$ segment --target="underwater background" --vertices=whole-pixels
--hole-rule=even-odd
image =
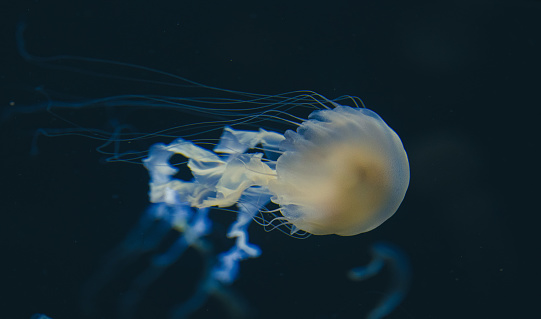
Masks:
[[[397,213],[377,229],[354,237],[322,236],[294,239],[278,231],[267,232],[257,224],[250,225],[250,240],[262,249],[261,257],[241,262],[240,277],[231,287],[252,308],[255,318],[364,318],[386,293],[389,283],[389,270],[363,283],[348,280],[347,271],[370,262],[369,247],[380,240],[399,246],[411,261],[412,273],[410,292],[389,318],[536,318],[534,258],[539,251],[536,227],[540,208],[534,203],[539,187],[534,171],[539,161],[535,111],[540,110],[541,2],[532,0],[500,1],[323,1],[33,1],[1,3],[0,107],[44,104],[46,92],[56,92],[66,98],[79,100],[126,93],[182,95],[190,91],[169,86],[94,76],[92,72],[142,78],[148,73],[105,66],[67,65],[66,70],[44,68],[24,60],[17,51],[15,37],[17,24],[24,20],[26,49],[35,56],[68,55],[106,59],[150,67],[215,87],[265,94],[276,94],[297,90],[311,90],[331,99],[347,94],[361,97],[367,107],[377,112],[400,136],[410,160],[411,180],[407,195]],[[28,318],[35,313],[44,313],[54,319],[95,318],[116,318],[115,302],[129,278],[145,261],[133,265],[104,292],[96,316],[87,315],[81,308],[81,290],[110,250],[122,240],[148,205],[148,174],[141,165],[107,162],[97,148],[103,143],[74,134],[34,140],[37,128],[67,128],[66,124],[38,107],[31,113],[2,114],[0,129],[2,172],[0,318]],[[202,264],[192,251],[153,285],[138,308],[138,318],[164,318],[169,309],[192,293]],[[198,117],[171,118],[171,113],[83,108],[65,111],[62,115],[85,127],[108,130],[121,123],[136,131],[150,131],[202,119]],[[211,298],[192,318],[227,318],[222,306]],[[214,212],[218,236],[235,217],[223,212]],[[292,127],[277,127],[280,133]],[[224,248],[231,243],[223,238]],[[132,146],[144,150],[147,145]]]

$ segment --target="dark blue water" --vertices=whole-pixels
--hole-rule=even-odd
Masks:
[[[389,272],[365,282],[349,282],[346,271],[369,262],[369,245],[382,240],[398,245],[410,258],[413,271],[412,285],[407,298],[388,318],[534,318],[528,307],[532,300],[529,256],[534,236],[523,227],[535,223],[534,178],[530,172],[537,143],[528,139],[534,137],[532,111],[539,109],[540,1],[458,1],[436,4],[431,1],[391,1],[368,3],[360,1],[279,1],[261,2],[185,1],[125,2],[95,1],[82,4],[59,0],[18,2],[3,10],[0,80],[1,105],[43,105],[49,93],[59,99],[80,100],[125,93],[183,95],[190,90],[93,76],[92,72],[145,78],[152,75],[103,65],[66,64],[77,73],[47,68],[22,60],[15,47],[15,28],[20,19],[26,20],[26,48],[37,57],[64,54],[113,60],[156,68],[216,87],[273,95],[294,90],[312,90],[332,99],[346,94],[358,96],[400,135],[411,164],[411,185],[397,214],[373,232],[352,237],[314,236],[304,240],[293,239],[277,231],[267,232],[255,224],[250,227],[251,240],[263,249],[262,257],[241,263],[241,275],[232,288],[254,309],[257,318],[362,318],[377,304],[388,288]],[[28,318],[37,311],[56,319],[91,318],[116,318],[116,305],[131,275],[145,264],[133,264],[103,292],[96,314],[89,315],[80,307],[82,287],[97,269],[106,253],[121,241],[147,206],[148,176],[143,166],[124,163],[106,163],[97,141],[79,136],[39,137],[37,155],[30,155],[35,131],[40,128],[65,128],[73,126],[38,108],[35,113],[11,115],[0,123],[2,171],[1,242],[2,246],[0,318]],[[137,311],[140,318],[162,318],[178,300],[184,300],[193,290],[201,265],[193,251],[153,285]],[[151,131],[202,119],[190,113],[177,120],[168,113],[86,109],[65,110],[61,115],[87,128],[110,130],[118,124],[133,125],[133,131]],[[225,318],[223,307],[214,299],[195,313],[194,318]],[[216,213],[218,242],[233,217]],[[133,147],[144,150],[144,143]]]

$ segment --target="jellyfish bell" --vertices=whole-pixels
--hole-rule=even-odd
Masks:
[[[316,111],[294,131],[288,130],[280,147],[284,152],[277,161],[276,170],[276,180],[269,184],[270,190],[275,194],[272,201],[281,206],[281,212],[286,219],[297,228],[316,235],[334,234],[348,236],[366,232],[376,228],[395,213],[404,197],[409,183],[409,166],[407,156],[399,137],[375,112],[367,109],[336,105],[334,109]]]

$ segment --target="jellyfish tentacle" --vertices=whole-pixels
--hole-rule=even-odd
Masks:
[[[271,162],[263,162],[263,153],[244,153],[259,144],[271,151],[277,148],[283,137],[279,134],[262,130],[258,132],[248,131],[237,131],[230,128],[226,128],[218,144],[212,152],[180,138],[168,145],[156,144],[152,147],[147,158],[143,161],[151,176],[150,187],[150,197],[155,206],[178,207],[178,211],[171,218],[171,227],[181,232],[181,236],[168,251],[154,258],[150,267],[136,280],[122,308],[127,311],[133,311],[137,302],[147,288],[165,269],[179,258],[184,250],[190,246],[199,251],[204,257],[206,269],[195,293],[188,299],[175,308],[170,318],[184,318],[198,309],[209,296],[213,295],[220,299],[236,316],[243,312],[242,302],[232,296],[225,288],[237,278],[240,260],[258,256],[262,253],[258,246],[248,242],[248,228],[254,217],[271,199],[271,193],[264,185],[274,176]],[[216,257],[209,253],[211,247],[203,238],[210,229],[210,221],[207,216],[209,206],[227,207],[237,203],[238,211],[237,218],[228,231],[227,236],[236,240],[232,248]],[[178,170],[169,162],[173,154],[180,154],[188,158],[188,165],[193,175],[192,181],[182,181],[174,177]],[[199,209],[192,217],[190,213],[195,208]]]
[[[184,252],[190,247],[194,247],[199,240],[210,232],[212,226],[212,222],[208,217],[208,208],[196,210],[185,204],[180,202],[176,205],[170,205],[163,203],[152,204],[160,208],[155,209],[158,211],[169,211],[169,216],[161,216],[167,220],[170,225],[169,229],[173,229],[173,223],[176,223],[177,229],[181,223],[184,231],[166,251],[161,254],[153,256],[147,269],[136,277],[129,290],[125,293],[119,306],[119,311],[122,318],[131,318],[137,309],[137,305],[148,289],[153,282],[162,275],[165,270],[180,259]]]
[[[394,245],[388,243],[378,242],[371,246],[371,253],[373,258],[368,265],[352,269],[348,274],[349,278],[356,281],[360,281],[368,279],[380,273],[384,266],[388,265],[392,278],[390,287],[384,297],[374,309],[368,314],[367,319],[379,319],[384,317],[391,313],[402,301],[405,297],[409,288],[411,279],[411,272],[409,260],[404,252]]]
[[[262,153],[243,153],[247,150],[259,144],[271,150],[277,148],[282,136],[277,133],[262,130],[258,132],[246,131],[237,131],[227,127],[213,152],[180,138],[168,145],[160,144],[153,145],[149,153],[149,157],[143,160],[151,176],[150,187],[150,201],[154,203],[161,202],[175,202],[167,198],[171,191],[175,193],[192,207],[227,207],[235,205],[245,190],[252,186],[266,186],[275,176],[272,162],[264,161]],[[168,162],[174,154],[180,154],[188,158],[188,165],[194,178],[190,181],[185,181],[174,178],[178,170]]]
[[[130,232],[121,243],[116,246],[108,255],[104,262],[90,280],[87,281],[82,291],[82,305],[84,312],[91,314],[95,311],[96,304],[99,298],[99,294],[123,271],[123,269],[145,254],[154,250],[160,245],[167,234],[171,229],[169,218],[169,214],[166,207],[159,207],[152,205],[146,211],[140,218],[136,226]]]
[[[232,224],[227,235],[230,238],[236,238],[235,246],[228,251],[218,256],[219,263],[213,271],[213,276],[222,283],[229,284],[233,282],[238,275],[238,265],[241,260],[248,258],[253,258],[257,257],[261,254],[261,250],[255,245],[248,242],[248,227],[256,214],[270,201],[271,196],[267,189],[260,187],[252,187],[245,190],[238,203],[239,210],[236,221]]]

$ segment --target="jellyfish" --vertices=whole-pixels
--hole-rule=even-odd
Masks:
[[[203,268],[197,287],[191,296],[170,310],[169,319],[186,318],[198,310],[211,297],[220,300],[232,318],[250,317],[248,306],[229,288],[239,275],[240,261],[261,256],[261,249],[249,240],[248,226],[254,221],[268,229],[278,229],[293,237],[316,235],[354,236],[377,228],[398,210],[409,184],[409,165],[407,155],[399,137],[378,114],[363,105],[358,98],[347,96],[331,100],[311,91],[299,91],[275,95],[254,94],[210,87],[156,70],[115,62],[84,58],[62,57],[36,58],[25,50],[20,29],[18,38],[21,55],[29,61],[46,66],[61,60],[76,60],[92,63],[114,64],[165,75],[181,82],[179,86],[213,91],[213,96],[192,98],[143,95],[124,95],[77,102],[48,101],[43,105],[4,110],[4,118],[11,113],[67,108],[140,106],[196,113],[218,118],[212,121],[184,125],[174,128],[178,132],[186,133],[168,143],[154,143],[146,153],[118,151],[117,145],[122,142],[150,138],[169,138],[172,134],[170,130],[126,136],[120,129],[110,133],[90,129],[60,130],[43,129],[38,132],[45,135],[81,134],[104,140],[106,144],[99,150],[105,152],[105,146],[115,145],[109,161],[142,161],[150,176],[149,189],[150,205],[130,234],[116,247],[84,289],[82,305],[90,313],[100,293],[131,262],[148,253],[153,254],[146,269],[138,274],[122,297],[119,306],[119,318],[136,317],[138,304],[155,281],[190,249],[197,251],[203,260]],[[404,295],[409,275],[405,260],[397,248],[376,244],[373,248],[374,260],[367,266],[352,271],[351,279],[360,280],[377,274],[387,262],[401,283],[392,287],[390,292],[370,315],[371,319],[382,318],[395,308]],[[210,209],[236,212],[236,219],[227,230],[227,237],[235,241],[231,248],[218,253],[209,238],[214,225],[209,213]],[[222,128],[221,138],[214,143],[195,138],[200,134]],[[177,232],[176,239],[164,251],[153,253],[171,231]],[[288,124],[291,128],[282,133],[266,128],[264,124],[277,122]],[[193,176],[190,180],[178,178],[179,167],[187,167]],[[312,109],[307,118],[298,117],[291,112],[295,108]],[[352,106],[345,105],[344,101],[354,101]],[[186,161],[175,162],[176,155]],[[248,131],[247,126],[260,128]],[[216,92],[225,96],[216,98]]]
[[[168,145],[158,144],[154,145],[144,163],[150,174],[150,202],[155,203],[184,203],[190,207],[198,208],[239,206],[242,214],[254,215],[270,201],[280,206],[281,219],[291,225],[292,235],[300,230],[316,235],[334,234],[344,236],[356,235],[376,228],[395,213],[403,199],[409,183],[409,167],[406,153],[398,136],[376,113],[365,108],[353,108],[335,104],[334,109],[326,109],[313,112],[306,121],[300,123],[295,131],[289,130],[283,135],[265,130],[253,131],[241,131],[226,127],[220,141],[211,152],[181,138],[177,139]],[[187,164],[194,176],[193,180],[187,182],[172,178],[177,170],[167,162],[173,154],[180,154],[189,159]],[[264,152],[247,153],[259,146]]]
[[[213,149],[209,150],[180,137],[168,144],[160,143],[153,145],[143,162],[150,175],[150,208],[138,227],[113,254],[112,263],[92,282],[91,295],[96,293],[115,271],[121,262],[156,247],[168,229],[173,228],[181,234],[175,243],[165,252],[154,257],[149,268],[136,279],[132,287],[124,296],[122,310],[128,317],[148,287],[165,269],[178,260],[188,247],[196,248],[206,260],[206,267],[198,290],[191,299],[183,303],[171,313],[171,318],[184,318],[197,309],[211,296],[219,296],[229,308],[232,317],[243,317],[241,302],[232,298],[226,288],[238,277],[239,263],[244,259],[257,257],[262,253],[257,246],[249,242],[247,228],[251,221],[258,219],[258,214],[270,214],[274,217],[267,224],[277,223],[286,228],[291,236],[301,232],[317,235],[330,235],[350,236],[373,230],[395,213],[403,199],[409,182],[409,169],[407,157],[398,135],[374,112],[365,108],[354,108],[333,103],[333,107],[312,112],[308,119],[299,123],[295,131],[289,130],[282,134],[262,129],[255,131],[237,130],[226,126],[219,141]],[[212,223],[208,216],[208,210],[213,207],[237,210],[237,218],[226,235],[236,241],[231,249],[215,256],[205,238],[211,230]],[[375,249],[372,276],[382,268],[384,260],[406,264],[393,249],[378,244]],[[188,159],[186,165],[194,176],[189,182],[174,177],[178,170],[170,161],[176,153]],[[405,285],[399,285],[389,302],[383,302],[380,308],[386,316],[402,297]],[[144,234],[146,248],[136,245],[139,234]],[[271,202],[279,207],[271,212],[264,208]],[[161,226],[153,225],[152,220],[160,220]],[[357,269],[355,279],[363,278]],[[382,318],[377,313],[369,318]],[[408,278],[407,274],[398,277]]]

